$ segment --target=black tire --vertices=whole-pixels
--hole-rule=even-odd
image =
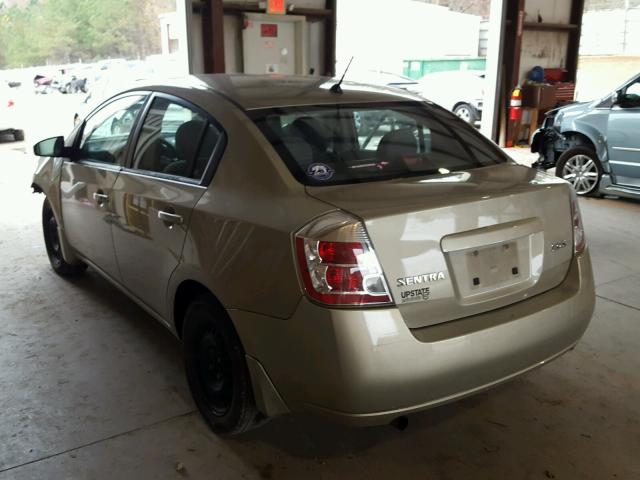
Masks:
[[[25,137],[24,132],[23,130],[15,130],[13,134],[14,140],[15,141],[24,141]]]
[[[65,261],[62,255],[58,233],[58,225],[48,200],[45,199],[42,216],[44,237],[46,249],[52,268],[58,275],[65,276],[75,276],[83,273],[87,268],[86,263],[70,264]]]
[[[467,103],[461,103],[454,108],[453,113],[457,116],[473,126],[475,124],[479,117],[477,110],[471,105]]]
[[[556,176],[564,179],[570,182],[578,195],[585,196],[599,196],[599,192],[598,188],[603,172],[602,167],[595,151],[588,147],[579,146],[569,149],[561,154],[556,165]],[[581,163],[584,168],[579,172]]]
[[[182,342],[187,379],[192,395],[201,414],[209,426],[215,433],[228,435],[241,433],[255,426],[261,417],[255,405],[249,373],[245,358],[245,353],[238,336],[229,318],[223,308],[209,295],[202,295],[195,299],[187,309],[183,323]]]

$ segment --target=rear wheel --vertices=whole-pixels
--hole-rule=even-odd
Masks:
[[[478,114],[475,108],[469,104],[463,103],[454,108],[453,113],[460,118],[472,125],[474,125],[478,118]]]
[[[72,264],[67,263],[64,259],[62,253],[57,221],[48,201],[46,199],[43,206],[43,216],[42,214],[44,238],[46,249],[53,270],[58,274],[62,276],[73,276],[83,273],[87,267],[86,263]]]
[[[199,297],[190,304],[185,315],[182,340],[187,378],[192,395],[200,412],[212,430],[220,434],[236,434],[246,431],[256,424],[260,415],[255,405],[244,350],[230,320],[222,308],[208,294]]]
[[[578,195],[596,195],[598,191],[598,187],[602,174],[602,168],[596,154],[592,149],[585,147],[576,147],[568,150],[563,153],[558,160],[556,168],[556,175],[566,180],[571,184]]]

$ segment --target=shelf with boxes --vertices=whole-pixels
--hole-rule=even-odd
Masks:
[[[527,80],[522,87],[522,102],[523,112],[522,119],[518,121],[513,131],[515,135],[512,143],[516,144],[525,142],[528,144],[534,132],[542,122],[547,111],[574,101],[575,93],[575,82],[566,81],[567,71],[559,68],[545,69],[541,79],[539,66],[536,80]],[[536,76],[533,70],[528,78]]]

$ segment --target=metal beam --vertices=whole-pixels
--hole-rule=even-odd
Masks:
[[[506,8],[506,4],[505,0],[491,0],[490,10],[487,55],[485,74],[485,96],[483,100],[483,108],[481,124],[481,132],[487,137],[497,142],[498,138],[497,130],[500,110],[501,70],[504,40],[504,34],[506,26],[505,16]]]
[[[324,37],[325,41],[324,56],[324,70],[323,74],[329,76],[335,76],[336,50],[336,32],[337,4],[336,0],[326,0],[325,5],[325,9],[331,12],[331,15],[325,18],[325,24]]]
[[[504,50],[504,72],[505,82],[502,91],[504,96],[501,102],[503,111],[506,115],[508,111],[508,105],[512,90],[519,83],[520,71],[521,48],[524,25],[525,10],[524,9],[525,0],[514,0],[508,2],[506,10],[507,26],[505,31]],[[513,131],[515,127],[514,122],[507,120],[506,137],[505,146],[512,146]]]
[[[223,32],[224,19],[223,0],[211,0],[211,13],[212,35],[213,50],[212,54],[213,60],[213,66],[212,73],[225,73],[224,42],[224,30]]]
[[[211,0],[204,0],[193,4],[193,12],[200,15],[202,38],[202,49],[204,73],[212,73],[214,60],[213,47],[214,40],[213,33],[213,29],[211,11]]]
[[[584,0],[573,0],[571,5],[570,18],[570,23],[578,27],[570,31],[567,47],[566,64],[566,68],[568,72],[568,80],[576,82],[578,63],[579,51],[579,47],[581,32],[582,20],[584,8]]]
[[[520,68],[521,48],[524,25],[524,18],[525,12],[524,8],[525,0],[516,0],[507,2],[506,16],[507,20],[507,27],[505,33],[505,54],[504,59],[506,83],[507,90],[510,92],[519,83]]]
[[[194,2],[192,8],[194,13],[200,14],[201,20],[203,61],[204,73],[225,73],[224,46],[223,21],[223,0],[202,0],[204,1]]]
[[[260,7],[260,2],[254,1],[256,2],[224,2],[224,13],[230,14],[253,13],[266,13],[266,7]],[[293,6],[293,8],[287,10],[287,14],[300,15],[310,17],[314,17],[327,18],[331,17],[335,8],[327,8],[323,9],[311,8],[302,8]]]

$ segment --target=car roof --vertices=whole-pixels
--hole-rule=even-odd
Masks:
[[[279,107],[312,105],[401,101],[426,101],[422,98],[399,89],[377,85],[369,85],[346,81],[341,84],[343,93],[332,93],[329,89],[337,81],[329,77],[276,75],[224,74],[208,74],[204,75],[194,75],[151,82],[147,84],[136,85],[135,90],[149,89],[189,98],[189,91],[206,89],[214,91],[224,96],[244,110]]]

